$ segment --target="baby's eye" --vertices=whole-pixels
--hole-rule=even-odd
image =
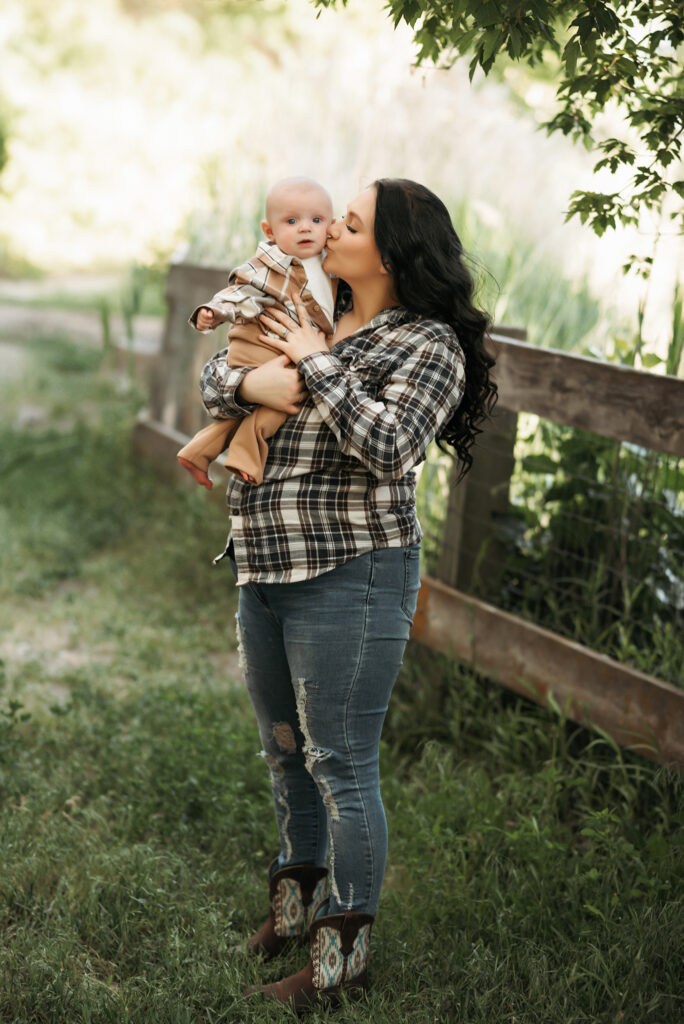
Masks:
[[[319,217],[314,217],[313,220],[313,222],[317,224],[321,222],[323,218]]]
[[[296,218],[288,218],[287,223],[290,224],[295,224],[296,222]]]

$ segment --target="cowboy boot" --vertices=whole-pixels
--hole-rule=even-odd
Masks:
[[[359,999],[368,987],[367,962],[373,916],[361,913],[347,912],[314,918],[310,930],[310,960],[301,971],[276,983],[248,990],[248,994],[262,993],[264,997],[292,1005],[298,1012],[317,1004],[338,1005],[344,993],[349,999]]]
[[[269,866],[269,892],[270,910],[269,915],[260,928],[240,949],[253,957],[259,955],[269,960],[278,955],[291,940],[305,941],[313,912],[323,895],[327,876],[327,869],[308,864],[295,865],[276,870],[277,858]]]

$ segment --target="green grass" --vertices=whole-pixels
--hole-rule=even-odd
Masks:
[[[45,338],[37,345],[24,383],[3,396],[0,454],[0,636],[5,658],[0,685],[0,1021],[15,1024],[265,1022],[295,1019],[288,1009],[245,1000],[244,986],[300,967],[301,952],[261,968],[230,954],[230,947],[260,922],[266,907],[265,871],[276,842],[268,784],[249,702],[236,676],[233,618],[236,600],[229,570],[209,566],[226,533],[222,506],[202,492],[175,489],[130,458],[130,430],[141,396],[64,341]],[[493,1024],[673,1024],[682,1018],[682,786],[680,776],[643,760],[417,646],[411,646],[390,709],[383,742],[383,783],[390,829],[390,860],[371,952],[372,989],[366,1002],[335,1014],[337,1021]],[[49,410],[46,423],[22,430],[11,426],[19,394]],[[329,1011],[317,1011],[312,1021],[334,1019]]]

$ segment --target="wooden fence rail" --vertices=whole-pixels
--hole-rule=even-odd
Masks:
[[[488,532],[493,514],[507,505],[517,413],[525,411],[559,423],[684,458],[684,381],[525,344],[523,330],[495,328],[490,341],[496,355],[499,402],[496,414],[482,438],[481,450],[463,484],[451,488],[444,534],[458,542],[445,548],[438,572],[441,579],[423,578],[413,635],[416,640],[460,658],[507,687],[545,704],[552,696],[568,717],[584,725],[596,725],[622,744],[653,759],[684,765],[684,690],[651,677],[465,594],[473,569],[473,559]],[[167,281],[168,309],[159,370],[151,394],[151,417],[139,423],[135,439],[139,451],[153,456],[172,473],[178,444],[204,422],[196,384],[200,366],[217,347],[216,338],[200,339],[186,323],[191,310],[225,284],[226,271],[174,264]],[[486,558],[497,559],[496,544],[488,545]]]
[[[494,333],[492,341],[497,360],[496,375],[500,391],[500,406],[514,412],[529,412],[558,423],[684,458],[684,381],[678,378],[663,376],[554,350],[537,348]]]
[[[547,706],[554,702],[568,718],[582,725],[599,727],[619,743],[654,760],[684,765],[684,690],[623,665],[612,659],[452,588],[437,580],[423,575],[412,635],[419,642],[470,664],[475,670],[510,689]]]

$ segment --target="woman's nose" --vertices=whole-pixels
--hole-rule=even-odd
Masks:
[[[328,230],[328,237],[335,238],[339,237],[340,225],[339,219],[333,218],[330,223]]]

